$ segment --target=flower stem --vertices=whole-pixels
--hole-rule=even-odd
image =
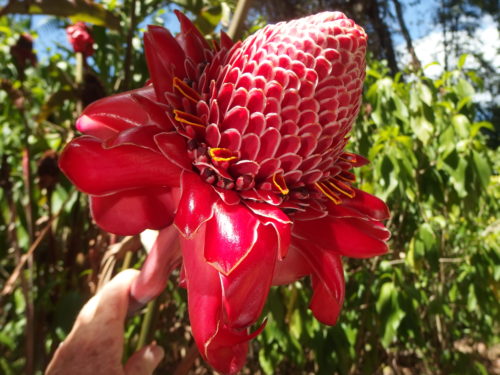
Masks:
[[[76,54],[76,59],[75,80],[78,92],[77,109],[78,116],[82,111],[83,109],[83,106],[81,98],[81,92],[83,83],[84,69],[84,62],[85,58],[83,54],[84,53],[78,52]]]
[[[146,312],[142,322],[141,329],[137,346],[137,350],[139,350],[152,340],[153,332],[153,323],[156,319],[157,314],[159,306],[159,301],[160,296],[152,301],[147,304]]]

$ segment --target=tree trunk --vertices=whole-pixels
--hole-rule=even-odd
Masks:
[[[389,68],[393,76],[399,71],[396,60],[395,55],[394,49],[391,37],[389,32],[388,27],[380,16],[379,5],[377,0],[371,0],[368,5],[367,9],[368,15],[380,42],[380,45],[388,62]]]
[[[411,56],[413,66],[415,70],[419,70],[421,68],[421,64],[416,54],[412,41],[409,31],[404,20],[403,15],[401,4],[398,0],[392,0],[395,7],[396,13],[397,18],[401,28],[401,31],[406,42],[407,48]]]

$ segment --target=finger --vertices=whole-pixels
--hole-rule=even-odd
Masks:
[[[58,348],[46,372],[56,374],[58,368],[71,364],[77,373],[92,373],[93,366],[99,365],[101,369],[106,369],[106,374],[114,374],[121,366],[121,360],[123,349],[123,327],[128,305],[130,285],[139,273],[135,270],[126,270],[117,275],[82,308],[70,333],[66,339]]]
[[[125,375],[151,375],[155,369],[164,357],[164,350],[154,342],[153,343],[145,347],[133,354],[127,362],[125,366]]]

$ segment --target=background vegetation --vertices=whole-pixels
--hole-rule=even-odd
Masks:
[[[499,137],[498,102],[475,102],[475,93],[485,91],[497,96],[494,69],[476,51],[468,57],[460,36],[478,29],[485,14],[498,18],[498,1],[444,0],[433,16],[446,38],[445,65],[440,77],[425,76],[402,11],[412,6],[410,2],[397,0],[317,1],[253,1],[243,26],[232,30],[240,36],[267,23],[328,9],[342,10],[368,29],[371,42],[363,106],[349,148],[366,156],[373,162],[359,172],[360,187],[385,199],[391,209],[391,253],[372,260],[347,260],[347,299],[338,324],[329,328],[315,321],[307,308],[310,290],[301,283],[273,289],[265,312],[268,321],[266,329],[252,345],[245,374],[499,374],[499,296],[500,190],[498,142]],[[125,267],[140,267],[145,253],[137,237],[122,238],[103,232],[91,222],[86,199],[57,170],[57,155],[74,133],[74,121],[80,108],[100,97],[142,85],[148,79],[140,37],[146,23],[166,24],[175,31],[171,13],[172,7],[185,11],[208,37],[216,37],[216,29],[227,28],[237,1],[207,0],[107,0],[97,1],[41,0],[31,9],[23,1],[10,0],[0,6],[0,374],[41,374],[56,347],[69,331],[76,313],[97,287]],[[174,274],[167,290],[157,301],[153,336],[168,354],[157,373],[181,374],[212,374],[199,358],[189,333],[184,290],[177,288]],[[94,23],[95,55],[89,59],[81,80],[76,78],[74,53],[61,41],[38,53],[38,64],[30,56],[20,59],[15,47],[24,32],[41,39],[77,20]],[[133,352],[140,338],[143,313],[127,324],[127,353]],[[411,64],[405,65],[394,48],[394,37],[402,39]],[[48,13],[43,27],[32,28],[40,17],[28,12]]]

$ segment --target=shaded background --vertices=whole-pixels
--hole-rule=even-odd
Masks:
[[[497,0],[458,0],[335,0],[252,0],[241,22],[234,22],[235,1],[205,0],[106,0],[98,1],[68,0],[4,1],[0,4],[0,374],[41,374],[57,345],[69,331],[77,311],[99,286],[122,268],[140,267],[146,253],[138,237],[120,237],[100,231],[90,219],[86,197],[76,191],[57,169],[57,154],[75,134],[74,121],[80,108],[101,97],[143,85],[148,78],[141,39],[146,24],[161,24],[176,32],[179,28],[171,10],[184,10],[208,38],[217,38],[217,32],[232,25],[237,36],[245,36],[266,24],[294,18],[324,10],[341,10],[366,29],[370,41],[364,103],[348,149],[368,157],[373,162],[358,172],[359,187],[386,200],[393,214],[388,224],[393,234],[390,254],[370,260],[346,259],[346,302],[337,326],[327,327],[314,320],[307,308],[310,291],[305,282],[272,289],[263,317],[269,317],[266,329],[252,344],[244,374],[500,374],[500,349],[498,343],[500,261],[498,250],[500,227],[499,210],[500,190],[498,145],[500,140],[499,101],[499,12]],[[177,288],[177,274],[173,275],[165,292],[156,303],[151,327],[144,324],[144,312],[128,321],[126,353],[133,353],[141,337],[155,338],[168,352],[157,373],[182,374],[212,374],[196,353],[189,331],[184,290]],[[64,28],[78,19],[90,23],[95,41],[95,54],[88,61],[81,81],[76,78],[74,54],[66,40]]]

